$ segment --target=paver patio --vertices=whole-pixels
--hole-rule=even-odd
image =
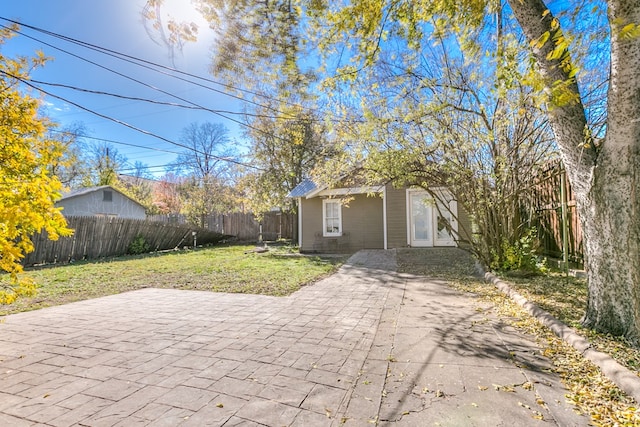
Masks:
[[[536,353],[536,347],[477,305],[473,298],[456,293],[439,281],[395,273],[395,251],[363,251],[353,256],[339,272],[286,298],[173,290],[148,289],[7,316],[0,325],[0,426],[191,426],[280,425],[307,426],[394,424],[403,425],[587,425],[585,419],[577,416],[563,400],[563,389],[554,376],[544,371],[546,361]],[[495,388],[495,384],[515,387],[508,393]]]

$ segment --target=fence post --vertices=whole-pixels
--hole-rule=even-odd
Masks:
[[[563,263],[563,268],[567,276],[569,271],[568,260],[568,233],[567,214],[567,210],[566,177],[566,172],[562,166],[560,175],[561,195],[561,204],[562,226],[562,241]]]

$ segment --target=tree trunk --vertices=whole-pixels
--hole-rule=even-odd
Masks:
[[[640,63],[640,37],[619,38],[621,29],[628,24],[640,22],[640,0],[614,0],[609,2],[609,20],[611,27],[611,78],[608,96],[608,121],[606,138],[597,148],[588,135],[584,108],[579,100],[550,106],[549,117],[575,194],[584,235],[584,247],[589,283],[589,297],[584,324],[597,330],[625,336],[636,345],[640,345],[640,193],[640,80],[635,76]],[[562,34],[552,26],[552,15],[543,13],[548,9],[541,0],[511,0],[510,5],[529,41],[536,41],[548,30],[553,37]],[[548,90],[553,93],[557,82],[566,82],[566,87],[579,94],[577,85],[572,83],[565,60],[569,61],[567,52],[559,59],[550,60],[547,55],[556,47],[549,41],[542,46],[534,45],[533,52]]]

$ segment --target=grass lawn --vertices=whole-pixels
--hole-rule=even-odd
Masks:
[[[575,405],[576,409],[590,416],[593,424],[597,426],[640,426],[640,413],[636,402],[603,376],[598,368],[579,354],[574,348],[565,343],[494,286],[474,276],[474,262],[464,257],[452,258],[448,249],[425,250],[398,250],[398,268],[401,272],[446,278],[455,289],[476,294],[482,299],[493,303],[499,316],[521,331],[535,336],[543,354],[554,363],[555,369],[569,390],[566,398]],[[597,350],[606,353],[637,374],[640,374],[640,349],[631,347],[623,338],[610,336],[581,328],[580,320],[585,311],[587,296],[586,280],[555,273],[545,275],[502,274],[502,278],[527,299],[535,303],[588,339]],[[437,260],[444,256],[451,261],[445,265]]]
[[[335,271],[347,257],[330,258],[290,256],[278,249],[264,253],[253,253],[254,246],[226,245],[201,249],[109,258],[108,259],[76,262],[72,264],[40,267],[27,269],[24,274],[33,278],[40,285],[35,297],[21,298],[11,305],[0,305],[0,315],[30,310],[149,287],[200,290],[219,292],[246,293],[280,296],[289,295],[301,287]]]

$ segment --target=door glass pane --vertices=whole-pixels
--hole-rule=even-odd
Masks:
[[[448,241],[452,239],[452,237],[449,231],[451,220],[451,213],[447,210],[445,206],[438,204],[438,209],[436,213],[437,217],[437,234],[436,238],[440,241]]]
[[[413,227],[413,240],[431,240],[431,206],[426,203],[423,196],[415,195],[411,195]]]

